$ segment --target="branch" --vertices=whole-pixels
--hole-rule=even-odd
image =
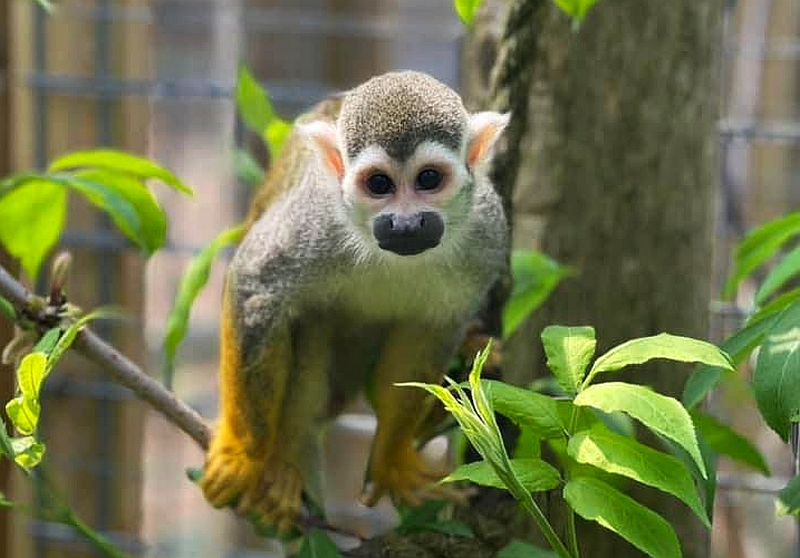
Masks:
[[[87,327],[79,333],[73,345],[75,349],[89,360],[96,364],[114,381],[128,388],[188,435],[204,450],[208,448],[210,437],[210,429],[199,414],[185,403],[176,397],[159,382],[150,377],[138,366],[102,339]],[[0,294],[15,306],[18,313],[31,317],[25,311],[33,301],[35,297],[0,265]],[[37,326],[46,327],[45,323],[37,322]]]

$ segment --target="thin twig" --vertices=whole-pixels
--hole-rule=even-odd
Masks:
[[[210,429],[199,414],[185,403],[176,397],[160,383],[149,376],[139,367],[102,339],[87,327],[78,334],[74,344],[75,349],[95,364],[114,381],[128,388],[188,435],[204,450],[208,448],[210,437]],[[17,311],[17,315],[32,318],[24,312],[34,299],[33,295],[0,265],[0,295],[9,301]],[[36,324],[46,328],[45,323]]]

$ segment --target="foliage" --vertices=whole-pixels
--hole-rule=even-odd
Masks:
[[[619,535],[650,556],[663,558],[682,555],[674,529],[660,516],[619,491],[613,479],[623,477],[657,489],[683,501],[707,527],[711,525],[696,482],[708,481],[710,475],[689,412],[675,399],[657,393],[643,386],[621,382],[592,383],[598,376],[654,359],[701,363],[733,370],[729,357],[708,342],[665,334],[628,341],[595,358],[596,341],[593,328],[552,326],[541,333],[549,367],[568,399],[562,401],[479,377],[491,347],[479,353],[469,377],[468,389],[449,380],[449,387],[417,383],[400,384],[422,388],[440,400],[484,460],[461,466],[443,481],[468,480],[477,484],[508,489],[532,516],[556,555],[562,558],[579,556],[573,513],[600,524]],[[494,412],[505,415],[520,427],[524,435],[550,445],[559,462],[560,471],[536,457],[511,459],[505,449]],[[598,414],[619,412],[634,419],[679,449],[674,456],[644,445],[630,435],[614,432]],[[570,510],[567,543],[560,539],[530,494],[559,487]],[[692,468],[680,460],[682,455],[690,456]]]
[[[23,268],[31,279],[35,279],[44,260],[57,241],[64,227],[68,191],[72,190],[82,195],[91,203],[108,214],[122,233],[141,249],[146,255],[150,255],[162,246],[166,237],[166,216],[146,184],[150,179],[156,179],[181,192],[190,194],[191,190],[169,171],[146,159],[116,151],[106,149],[71,153],[56,159],[46,172],[16,174],[0,182],[0,220],[4,225],[0,230],[0,240],[10,254],[20,259]]]
[[[573,22],[577,26],[584,20],[589,10],[599,0],[552,0],[553,3],[566,14],[573,18]],[[478,10],[484,0],[453,0],[454,8],[462,23],[466,25],[471,25]]]
[[[193,258],[181,279],[176,302],[168,317],[164,339],[164,384],[171,389],[174,370],[174,362],[177,349],[187,332],[190,313],[193,303],[207,282],[212,264],[223,249],[237,243],[243,234],[245,228],[240,225],[222,232],[206,246]]]
[[[247,126],[264,140],[272,157],[277,157],[280,153],[284,142],[291,130],[291,124],[281,119],[275,112],[266,90],[260,86],[244,64],[239,66],[238,77],[234,95],[241,119]]]
[[[536,251],[520,250],[513,252],[511,258],[511,268],[513,280],[513,289],[503,310],[503,337],[508,338],[546,299],[553,290],[557,287],[561,280],[575,274],[574,269],[564,266]]]
[[[786,442],[800,420],[800,288],[792,288],[800,277],[800,212],[794,212],[764,224],[750,231],[736,248],[733,271],[726,287],[726,295],[731,297],[748,276],[771,263],[755,294],[755,310],[743,327],[723,343],[723,347],[728,347],[735,363],[743,362],[756,348],[758,353],[752,379],[753,392],[760,412],[769,427]],[[695,406],[725,375],[715,369],[699,368],[694,374],[684,394],[684,401]],[[716,440],[712,435],[709,439],[720,446],[724,443],[723,451],[768,475],[768,468],[754,448],[737,443],[733,437],[720,435]],[[797,515],[800,490],[800,482],[796,476],[779,494],[779,511]]]

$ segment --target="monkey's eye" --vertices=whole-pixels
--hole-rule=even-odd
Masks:
[[[384,196],[394,192],[394,185],[391,179],[386,174],[376,173],[368,177],[366,181],[366,186],[370,193],[377,196]]]
[[[443,179],[442,173],[436,169],[428,168],[422,170],[418,175],[416,181],[418,190],[434,190],[440,185]]]

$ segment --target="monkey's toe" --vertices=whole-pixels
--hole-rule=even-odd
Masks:
[[[208,454],[200,486],[206,498],[212,506],[219,508],[229,505],[235,501],[237,497],[243,497],[258,484],[258,480],[262,475],[263,463],[251,458],[245,453],[234,448],[214,449]]]
[[[417,505],[426,500],[443,498],[445,492],[442,486],[436,483],[448,473],[444,470],[434,467],[427,463],[417,450],[410,446],[387,459],[373,461],[372,476],[372,485],[363,499],[364,503],[369,506],[375,506],[382,496],[389,494],[396,499],[412,505]]]
[[[295,525],[301,509],[303,484],[301,475],[295,468],[284,464],[268,464],[262,477],[258,488],[243,496],[240,505],[245,504],[247,513],[255,513],[261,522],[274,527],[282,534],[288,533]]]

